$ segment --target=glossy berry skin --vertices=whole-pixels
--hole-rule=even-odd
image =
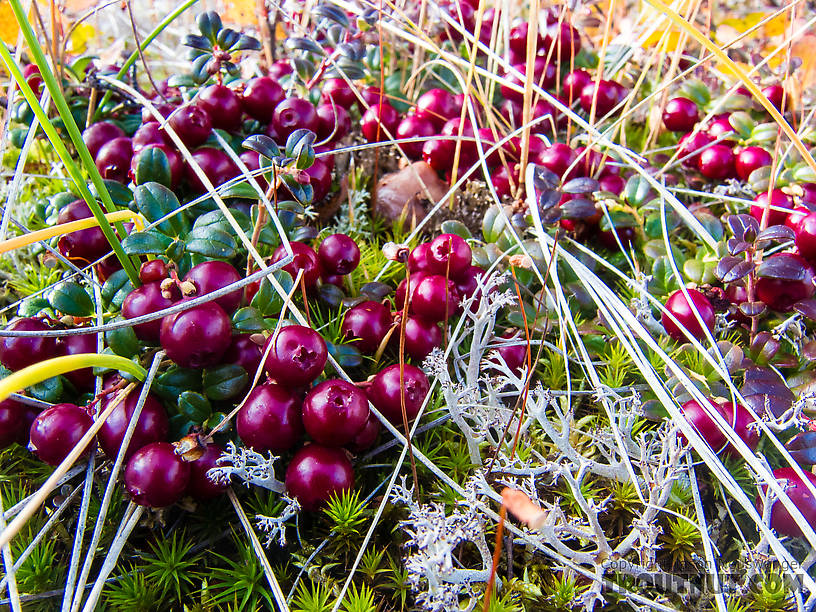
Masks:
[[[24,417],[26,406],[11,399],[0,401],[0,449],[6,448],[18,440],[21,436],[21,434],[26,433],[26,440],[28,436],[24,429],[25,422]]]
[[[478,279],[482,277],[486,273],[483,269],[477,266],[469,266],[466,270],[458,275],[457,278],[453,279],[457,290],[463,302],[475,294],[478,288]]]
[[[123,302],[121,312],[126,319],[132,319],[162,310],[170,307],[175,301],[162,296],[159,282],[145,283],[140,287],[131,291]],[[162,319],[156,319],[151,321],[135,325],[133,329],[139,339],[146,342],[155,343],[159,341]]]
[[[154,101],[154,106],[161,116],[165,118],[169,117],[176,108],[176,104],[166,103],[160,103],[156,104]],[[158,119],[156,118],[151,110],[146,107],[144,107],[141,112],[141,120],[143,125],[151,123],[158,123]]]
[[[420,138],[424,139],[432,137],[437,133],[433,123],[426,119],[414,115],[405,117],[397,126],[396,135],[396,139],[401,139]],[[425,141],[421,140],[418,141],[400,143],[399,147],[410,159],[420,159],[422,156],[422,151]]]
[[[700,403],[695,400],[691,400],[681,405],[681,412],[686,419],[716,454],[723,450],[727,442],[725,435],[721,430],[718,424]],[[724,415],[717,405],[709,402],[709,409],[719,412]],[[686,439],[684,435],[680,434],[681,439]]]
[[[200,89],[195,99],[195,104],[202,108],[211,118],[212,127],[229,131],[233,131],[240,127],[243,111],[241,101],[237,94],[231,89],[223,85],[213,84]]]
[[[95,158],[95,164],[103,178],[123,183],[127,182],[129,172],[133,153],[131,139],[127,137],[121,137],[112,140],[103,145],[99,150]]]
[[[231,343],[223,358],[224,363],[240,365],[248,374],[250,380],[252,380],[261,363],[262,356],[261,347],[252,340],[250,334],[238,334],[233,336]]]
[[[793,199],[780,189],[774,189],[770,194],[770,208],[768,208],[766,227],[784,224],[793,206]],[[750,214],[756,219],[761,222],[769,201],[768,192],[763,192],[756,196],[750,210]]]
[[[591,111],[594,97],[595,101],[595,117],[603,117],[610,113],[618,104],[620,91],[617,84],[609,80],[601,80],[597,85],[597,95],[596,92],[596,84],[594,81],[588,84],[581,90],[580,101],[581,108],[588,113]]]
[[[703,147],[711,143],[715,139],[703,132],[698,132],[695,134],[689,133],[681,138],[678,145],[678,158],[683,160],[682,165],[689,168],[697,168]]]
[[[701,152],[698,159],[698,168],[702,175],[711,180],[720,180],[735,176],[735,157],[732,149],[728,146],[721,144],[715,144]]]
[[[390,310],[381,303],[373,301],[366,301],[353,307],[346,312],[341,329],[344,336],[364,354],[374,354],[377,350],[389,329],[392,322]]]
[[[563,94],[568,102],[578,101],[585,86],[591,83],[593,79],[588,71],[581,69],[576,69],[566,75],[562,82]]]
[[[803,203],[808,203],[816,205],[816,183],[803,183],[799,185],[802,188],[803,192],[801,199]]]
[[[346,446],[355,452],[362,452],[372,447],[378,438],[381,427],[380,421],[369,410],[369,415],[363,427],[354,437],[351,443]]]
[[[708,126],[707,131],[710,136],[714,139],[719,140],[722,145],[734,146],[736,143],[736,133],[729,119],[729,115],[727,114],[716,119]]]
[[[719,410],[725,419],[731,426],[735,432],[749,448],[752,452],[756,449],[759,443],[760,437],[760,429],[751,426],[755,421],[747,409],[743,406],[738,404],[736,405],[730,402],[725,402],[718,405]],[[740,453],[734,446],[729,443],[724,452],[729,455],[735,457],[739,457]]]
[[[102,121],[91,125],[84,130],[82,134],[82,139],[89,151],[94,159],[103,145],[115,139],[126,136],[120,127],[110,122]]]
[[[4,336],[0,338],[0,363],[9,370],[16,371],[39,362],[56,356],[57,346],[56,337],[36,336],[21,337]],[[39,332],[51,330],[46,324],[36,318],[22,318],[16,320],[5,329],[12,331],[22,331]]]
[[[325,157],[320,158],[316,158],[311,166],[305,171],[309,178],[309,182],[313,189],[313,202],[319,202],[327,195],[330,190],[332,182],[332,178],[331,167]]]
[[[411,250],[408,260],[408,267],[411,272],[417,272],[421,271],[425,272],[429,272],[430,242],[425,242],[419,244]]]
[[[513,193],[512,194],[513,185],[511,185],[510,176],[506,166],[502,166],[492,172],[491,173],[490,178],[492,185],[495,190],[498,197],[501,200],[512,197]],[[516,181],[514,186],[518,187],[518,182]]]
[[[167,413],[159,400],[153,394],[148,394],[125,453],[125,460],[141,447],[154,442],[166,440],[169,432],[169,421]],[[133,414],[137,405],[141,388],[137,387],[130,393],[126,399],[115,407],[97,433],[97,437],[100,446],[107,456],[112,459],[116,458]],[[103,412],[116,397],[116,393],[104,400],[98,412]]]
[[[663,111],[662,118],[665,128],[671,131],[687,132],[692,130],[699,119],[699,110],[696,103],[688,98],[684,97],[677,97],[668,101]]]
[[[455,145],[454,140],[444,139],[438,140],[429,140],[424,143],[422,149],[422,159],[434,170],[439,173],[443,174],[450,172],[455,154]]]
[[[415,314],[434,321],[442,321],[454,315],[460,304],[461,298],[453,281],[440,275],[429,275],[418,282],[412,296],[411,305],[411,311]]]
[[[766,87],[761,90],[775,108],[781,112],[784,112],[785,103],[790,103],[790,97],[786,95],[784,88],[780,85],[772,85]]]
[[[169,125],[177,134],[183,143],[188,147],[196,147],[204,143],[210,136],[212,129],[212,122],[207,112],[198,106],[193,104],[187,104],[173,112],[170,116],[168,120]]]
[[[157,122],[152,122],[141,125],[135,132],[132,139],[132,147],[134,154],[151,145],[155,145],[172,146],[172,140],[168,137],[166,133]]]
[[[301,403],[292,391],[278,384],[266,383],[255,388],[236,416],[236,427],[241,440],[247,445],[260,452],[272,451],[281,452],[294,447],[303,437],[303,425],[301,415]]]
[[[224,151],[211,147],[202,147],[192,153],[193,158],[214,187],[220,186],[235,176],[238,172],[237,168],[231,158]],[[198,193],[208,190],[189,164],[186,168],[186,177],[191,189]]]
[[[577,158],[577,154],[572,148],[565,144],[561,143],[555,143],[544,149],[536,161],[540,164],[564,179],[574,178],[575,172],[574,166],[568,174],[568,170],[573,164]]]
[[[810,208],[803,206],[795,206],[785,220],[784,225],[793,230],[795,234],[798,233],[801,222],[809,215],[813,212]]]
[[[415,113],[418,118],[429,121],[438,129],[442,127],[446,121],[453,118],[458,115],[456,102],[453,94],[445,89],[438,88],[434,88],[421,95],[417,100]]]
[[[714,331],[715,315],[714,310],[708,298],[700,292],[694,289],[687,289],[691,304],[687,299],[682,290],[678,290],[671,294],[665,305],[667,311],[674,315],[680,325],[676,324],[665,311],[662,316],[662,323],[668,335],[678,342],[687,342],[686,332],[690,337],[701,339],[705,337],[705,331],[700,322],[710,331]],[[699,313],[700,320],[696,317],[695,310]]]
[[[401,281],[396,290],[394,299],[396,308],[402,310],[404,306],[406,296],[407,282],[407,278]],[[426,271],[417,271],[410,274],[410,290],[409,303],[412,301],[417,287],[422,280],[429,275]]]
[[[761,147],[755,146],[744,147],[737,155],[735,162],[735,167],[738,178],[743,181],[747,181],[751,173],[755,170],[761,167],[772,165],[772,157],[770,153]]]
[[[294,258],[291,262],[283,267],[295,280],[298,276],[298,272],[302,270],[302,277],[303,283],[307,289],[314,287],[320,277],[321,271],[321,267],[317,253],[308,245],[304,243],[295,241],[291,241],[290,243]],[[273,254],[271,262],[272,263],[282,260],[288,255],[283,245],[277,248]]]
[[[328,356],[327,345],[318,332],[308,327],[297,325],[283,327],[277,334],[269,337],[264,347],[264,353],[269,350],[264,366],[268,374],[280,383],[290,387],[298,387],[307,385],[316,379],[324,369]]]
[[[125,469],[124,478],[126,489],[132,500],[138,505],[154,507],[166,507],[179,501],[186,491],[190,477],[190,466],[176,455],[173,445],[167,442],[155,442],[140,449],[131,457]]]
[[[220,306],[214,302],[207,302],[163,318],[160,333],[160,341],[169,358],[181,367],[192,368],[201,368],[218,364],[231,342],[231,322],[229,317]]]
[[[196,265],[185,275],[184,280],[193,282],[197,288],[196,297],[214,292],[241,280],[242,276],[231,264],[221,261],[214,260],[203,262]],[[237,289],[213,301],[218,305],[228,314],[232,314],[239,306],[242,298],[242,289]]]
[[[352,442],[354,438],[365,426],[370,414],[367,397],[364,392],[351,383],[338,379],[331,379],[321,383],[309,391],[302,403],[302,419],[305,430],[314,441],[326,446],[343,446]]]
[[[267,123],[271,121],[276,107],[285,97],[284,90],[276,80],[267,76],[253,78],[248,81],[241,97],[241,102],[244,112],[262,123]]]
[[[58,248],[63,255],[70,259],[78,259],[87,262],[95,261],[111,250],[110,245],[99,227],[92,227],[83,230],[79,230],[62,235],[58,241]],[[82,200],[76,200],[61,208],[58,217],[58,223],[64,223],[93,217],[93,214],[87,204]]]
[[[190,496],[197,501],[205,501],[220,496],[226,491],[229,486],[228,484],[221,484],[214,481],[207,476],[207,472],[211,469],[217,467],[217,461],[224,451],[223,447],[215,443],[211,443],[207,445],[203,455],[194,461],[189,462],[190,474],[186,490],[186,494]]]
[[[142,283],[160,282],[169,276],[167,265],[162,259],[154,259],[141,264],[139,271],[139,278]]]
[[[93,420],[86,409],[69,403],[61,403],[46,409],[37,416],[31,426],[29,447],[41,460],[51,465],[59,465],[70,453],[92,426]]]
[[[756,297],[771,309],[780,312],[790,312],[796,302],[812,297],[815,289],[813,284],[814,274],[813,270],[806,260],[800,256],[793,253],[776,253],[767,259],[785,257],[792,265],[803,268],[803,280],[787,280],[775,278],[761,277],[756,280]]]
[[[523,335],[514,330],[507,330],[502,334],[501,338],[506,341],[499,346],[498,351],[508,367],[516,376],[520,376],[527,363],[527,343]],[[534,360],[534,355],[530,357]]]
[[[403,364],[404,370],[403,381],[405,385],[400,386],[400,364],[394,364],[382,370],[376,375],[367,391],[369,399],[376,409],[393,424],[399,426],[403,424],[401,402],[401,390],[404,390],[405,404],[405,411],[409,422],[416,418],[429,391],[430,387],[427,377],[418,367],[408,364]]]
[[[426,319],[415,315],[409,315],[405,324],[405,352],[416,362],[421,362],[433,349],[442,345],[442,331],[438,323]],[[398,343],[398,336],[396,340]]]
[[[457,278],[466,272],[471,265],[472,255],[471,249],[465,240],[456,234],[441,234],[432,240],[427,251],[427,258],[428,268],[431,273],[452,278]]]
[[[774,478],[780,485],[796,508],[801,512],[808,524],[816,524],[816,499],[810,491],[807,484],[797,475],[793,467],[783,467],[773,471]],[[803,533],[800,527],[780,500],[775,496],[771,510],[771,526],[779,535],[793,537],[801,537]],[[803,473],[809,482],[810,486],[816,488],[816,475],[804,468]],[[756,502],[758,512],[763,513],[762,499],[758,496]],[[761,485],[763,492],[767,492],[767,485]]]
[[[686,418],[694,427],[700,435],[716,453],[722,452],[735,458],[740,456],[739,451],[729,443],[727,437],[716,421],[706,409],[695,400],[690,400],[681,406],[681,411]],[[709,407],[717,411],[752,451],[756,449],[760,436],[758,429],[749,426],[755,421],[746,408],[740,405],[735,405],[729,402],[715,403],[709,402]],[[682,433],[681,438],[685,439]]]
[[[290,97],[285,99],[276,106],[271,123],[274,127],[278,135],[284,140],[294,131],[298,129],[308,129],[316,133],[319,128],[319,119],[314,106],[307,100],[296,97]]]
[[[356,242],[346,234],[332,234],[323,239],[317,252],[321,267],[324,273],[332,275],[347,275],[357,268],[360,258],[360,251]]]
[[[620,175],[610,174],[603,176],[599,179],[599,183],[601,191],[606,191],[615,195],[620,195],[624,190],[626,182]]]
[[[57,344],[57,352],[61,355],[71,355],[87,353],[98,353],[97,334],[80,334],[78,335],[67,335],[58,339]],[[79,390],[87,390],[92,387],[95,379],[92,368],[85,368],[68,372],[63,375]]]
[[[349,109],[357,102],[357,98],[348,83],[343,78],[331,78],[323,81],[321,89],[321,99],[325,103],[329,103],[333,100],[334,104]]]
[[[318,140],[322,141],[328,139],[332,142],[336,142],[341,140],[350,132],[351,126],[351,119],[346,110],[342,106],[326,104],[322,104],[317,107],[315,111],[318,117],[318,129],[316,132]]]
[[[314,444],[309,444],[296,452],[286,469],[285,484],[289,495],[297,500],[305,511],[314,511],[325,505],[330,498],[352,489],[354,484],[354,472],[350,461],[341,449]]]
[[[378,142],[388,138],[386,132],[394,138],[400,121],[399,113],[387,102],[383,102],[369,107],[363,115],[360,123],[361,131],[368,142]]]

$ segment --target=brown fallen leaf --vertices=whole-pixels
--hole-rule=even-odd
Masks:
[[[378,182],[374,191],[373,210],[374,214],[392,222],[404,215],[407,223],[413,227],[426,216],[425,201],[437,202],[448,192],[448,184],[441,180],[430,166],[423,161],[417,161],[398,171],[384,175]]]

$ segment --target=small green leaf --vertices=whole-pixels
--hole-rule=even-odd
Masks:
[[[196,19],[197,25],[202,35],[210,41],[212,45],[217,44],[217,37],[219,32],[222,28],[222,23],[220,17],[216,11],[208,11],[198,15]]]
[[[164,151],[158,147],[147,147],[138,152],[135,159],[135,171],[134,182],[138,185],[143,185],[151,181],[158,183],[166,187],[171,187],[171,170],[169,160]]]
[[[244,368],[236,364],[227,364],[205,369],[203,375],[203,382],[204,392],[208,398],[214,401],[222,401],[235,397],[243,392],[249,380],[249,375]]]
[[[285,150],[286,156],[295,159],[295,167],[304,171],[314,163],[315,155],[313,144],[317,136],[308,129],[296,129],[287,139]]]
[[[200,370],[173,367],[166,372],[156,377],[152,390],[162,398],[171,402],[176,402],[182,393],[186,391],[200,391],[202,387],[202,378]]]
[[[102,288],[101,295],[104,303],[117,310],[121,308],[122,303],[129,292],[134,289],[124,270],[118,270],[109,276]]]
[[[213,411],[209,399],[200,393],[192,391],[183,391],[179,397],[178,403],[179,413],[185,418],[197,424],[203,424]]]
[[[462,222],[454,220],[449,220],[442,223],[441,228],[442,233],[457,235],[466,240],[472,239],[473,237],[469,229]]]
[[[233,314],[232,321],[233,328],[238,331],[248,333],[262,332],[265,328],[263,323],[263,319],[260,314],[255,308],[249,307],[242,307]]]
[[[278,315],[283,305],[283,298],[272,286],[269,280],[264,278],[260,284],[258,291],[252,299],[250,306],[255,309],[264,317]],[[273,274],[274,278],[279,282],[285,292],[289,292],[293,285],[293,280],[291,275],[284,270],[280,270]]]
[[[45,402],[54,403],[59,403],[62,398],[64,391],[64,384],[62,376],[58,376],[49,378],[27,388],[28,394],[34,398]]]
[[[51,309],[51,306],[47,299],[40,297],[36,297],[34,298],[29,298],[22,301],[17,311],[18,315],[22,317],[30,317],[35,316],[46,310]]]
[[[103,182],[107,191],[110,195],[113,202],[117,209],[123,209],[130,208],[133,201],[133,192],[123,184],[117,181],[106,179]],[[101,199],[93,183],[89,183],[87,186],[96,199],[101,200]]]
[[[200,229],[196,228],[190,233],[186,246],[187,251],[191,253],[196,253],[210,258],[221,259],[229,259],[235,256],[237,252],[237,243],[231,235],[221,230],[212,228],[204,228]]]
[[[105,340],[107,345],[114,353],[123,357],[129,358],[134,356],[139,352],[141,345],[132,327],[126,327],[110,330],[105,332]]]
[[[92,315],[94,311],[94,305],[92,300],[87,291],[77,283],[72,281],[68,281],[60,285],[52,291],[49,297],[50,304],[59,312],[69,315],[83,317]]]
[[[160,231],[171,236],[178,236],[187,232],[188,226],[185,215],[182,211],[175,214],[180,205],[178,199],[172,191],[164,185],[156,182],[149,182],[136,188],[134,195],[134,200],[137,208],[151,224],[169,215],[173,215],[157,226]],[[158,152],[164,155],[162,151]]]
[[[122,241],[122,246],[125,252],[129,255],[148,255],[146,254],[159,255],[164,254],[167,249],[175,242],[167,236],[156,230],[149,230],[144,232],[136,232],[129,235]]]
[[[341,367],[348,368],[357,367],[362,364],[362,356],[359,350],[354,346],[343,344],[338,344],[336,345],[330,342],[327,342],[327,349]]]

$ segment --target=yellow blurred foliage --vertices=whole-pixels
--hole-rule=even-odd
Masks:
[[[225,22],[242,25],[254,25],[256,22],[256,8],[257,4],[256,0],[223,0],[224,12],[222,16]]]
[[[97,31],[92,25],[81,23],[73,31],[69,40],[69,51],[76,55],[80,55],[84,53],[88,50],[88,43],[97,37]]]
[[[19,27],[13,13],[10,5],[7,0],[0,0],[0,38],[3,43],[10,45],[16,45],[19,31]]]
[[[674,51],[679,43],[681,33],[675,30],[669,31],[660,30],[653,32],[644,42],[645,47],[651,47],[660,46],[660,50],[665,53]]]

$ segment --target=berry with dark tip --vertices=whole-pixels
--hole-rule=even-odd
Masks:
[[[374,407],[393,424],[398,426],[403,424],[402,412],[403,396],[406,416],[409,423],[416,418],[429,391],[430,387],[427,377],[418,367],[408,364],[403,364],[403,373],[401,381],[400,364],[394,364],[383,369],[376,375],[367,391],[368,396]]]
[[[317,133],[319,126],[319,119],[314,105],[307,100],[297,97],[289,97],[280,102],[275,108],[274,114],[271,122],[280,138],[284,140],[293,132],[298,129],[307,129],[313,132]]]
[[[351,463],[342,449],[310,444],[297,451],[289,463],[286,471],[285,484],[289,495],[297,500],[304,510],[311,511],[319,509],[332,497],[351,490],[354,484],[354,473]]]
[[[61,403],[46,409],[37,416],[31,426],[29,448],[43,461],[51,465],[59,465],[74,449],[93,424],[93,420],[86,409],[69,403]],[[90,447],[90,443],[84,452],[87,453]]]
[[[324,272],[331,275],[342,275],[349,274],[357,268],[360,260],[360,250],[356,242],[346,234],[332,234],[322,240],[317,252],[321,267]]]
[[[264,367],[269,375],[278,382],[289,387],[297,387],[309,384],[319,376],[325,366],[328,356],[327,346],[320,334],[309,327],[297,325],[283,327],[276,335],[270,336],[265,345],[263,350],[267,355]]]
[[[126,489],[132,500],[138,505],[154,507],[167,507],[179,501],[186,491],[190,477],[190,465],[182,460],[175,452],[173,445],[167,442],[155,442],[140,449],[131,457],[125,469],[124,478]]]
[[[377,350],[391,326],[392,322],[390,310],[381,303],[373,301],[367,301],[354,306],[346,312],[341,329],[344,336],[364,354],[374,354]]]
[[[295,280],[301,270],[303,283],[307,289],[314,287],[319,279],[321,272],[320,262],[317,253],[308,245],[304,243],[295,241],[290,241],[290,245],[293,253],[293,260],[282,268],[291,275]],[[283,260],[288,254],[284,245],[280,245],[274,252],[272,258],[271,263]]]
[[[323,382],[310,390],[303,401],[302,414],[304,428],[311,438],[321,444],[328,446],[341,446],[351,443],[366,424],[370,414],[366,394],[354,385],[344,380],[332,379]]]
[[[238,434],[245,444],[260,452],[272,451],[281,452],[292,448],[301,440],[303,433],[300,401],[291,390],[276,383],[268,383],[255,387],[236,416],[236,426]]]

